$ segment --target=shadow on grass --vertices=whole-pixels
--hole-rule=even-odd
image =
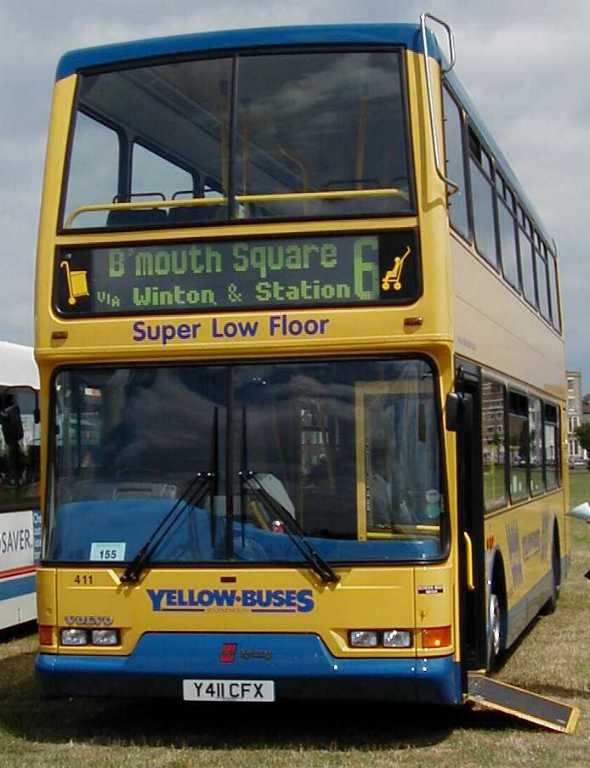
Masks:
[[[37,622],[33,620],[16,626],[3,629],[0,630],[0,644],[4,644],[14,640],[22,639],[31,636],[31,634],[36,632]]]
[[[545,618],[541,615],[537,615],[525,629],[509,650],[503,653],[501,664],[493,673],[492,677],[500,682],[504,682],[539,695],[567,701],[574,699],[590,700],[590,690],[555,685],[548,683],[534,683],[524,680],[520,680],[518,676],[503,674],[506,667],[512,656],[516,654],[537,625]]]
[[[583,688],[576,688],[554,685],[550,683],[541,683],[531,684],[531,682],[521,681],[517,678],[506,680],[503,671],[512,657],[517,653],[530,634],[534,632],[539,623],[543,621],[547,617],[542,614],[538,614],[531,622],[508,650],[504,652],[501,660],[501,664],[492,676],[499,681],[505,681],[512,685],[523,688],[539,695],[544,695],[555,698],[569,700],[573,698],[585,700],[590,700],[590,690]]]
[[[501,730],[511,729],[530,730],[530,726],[516,722],[503,715],[466,708],[444,708],[427,705],[399,705],[371,702],[290,702],[271,705],[221,704],[186,704],[181,701],[111,700],[77,699],[41,701],[33,671],[34,653],[25,653],[0,661],[0,727],[17,737],[32,741],[59,744],[73,740],[98,745],[138,745],[188,747],[211,749],[231,748],[264,749],[342,749],[399,750],[430,747],[447,739],[456,729]]]
[[[534,629],[543,618],[543,615],[537,615],[532,619],[519,636],[508,649],[503,652],[500,659],[500,665],[495,672],[493,676],[496,678],[501,679],[502,675],[502,671],[509,661],[517,652]]]

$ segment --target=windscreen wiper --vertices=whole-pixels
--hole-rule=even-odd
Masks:
[[[337,583],[340,579],[332,568],[311,545],[308,541],[304,531],[296,520],[283,505],[274,498],[266,489],[260,479],[260,474],[248,469],[240,471],[240,478],[243,485],[252,492],[254,496],[282,522],[285,531],[294,545],[324,583]]]
[[[198,472],[189,483],[185,490],[160,522],[133,560],[127,567],[120,578],[121,583],[137,583],[142,571],[158,547],[179,519],[190,506],[198,506],[214,483],[215,473],[211,472]]]
[[[125,570],[120,579],[122,583],[137,583],[143,569],[150,560],[153,554],[175,524],[190,506],[198,506],[209,491],[211,498],[211,534],[213,543],[215,535],[215,524],[214,497],[217,493],[218,465],[218,407],[215,405],[213,413],[211,443],[211,463],[212,471],[199,471],[192,478],[185,489],[158,525],[132,561]]]

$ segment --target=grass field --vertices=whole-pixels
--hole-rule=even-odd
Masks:
[[[473,768],[498,764],[531,768],[567,768],[590,765],[590,584],[582,575],[590,566],[590,526],[573,520],[573,566],[555,614],[539,619],[511,654],[499,674],[500,679],[577,704],[583,713],[576,735],[568,736],[550,733],[483,710],[402,707],[379,704],[346,704],[251,706],[184,705],[180,703],[66,701],[40,702],[32,672],[36,641],[31,635],[0,643],[0,765],[18,768],[74,766],[89,768],[164,766],[171,768],[189,766],[257,768],[264,766],[366,766],[370,768],[397,766],[434,766],[438,768]],[[590,471],[572,474],[572,505],[590,498]]]

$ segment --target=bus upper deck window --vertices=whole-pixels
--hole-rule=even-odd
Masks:
[[[73,211],[82,206],[99,204],[105,201],[111,202],[118,193],[119,153],[119,137],[115,131],[105,124],[79,110],[76,117],[74,137],[72,144],[69,176],[67,189],[66,210]],[[72,227],[104,227],[107,222],[107,211],[89,211],[72,222]]]
[[[388,51],[240,54],[238,67],[234,66],[235,55],[139,67],[81,76],[66,187],[63,228],[79,228],[169,226],[196,224],[214,220],[389,215],[412,213],[410,153],[400,51]],[[204,195],[205,184],[220,193],[218,199]]]

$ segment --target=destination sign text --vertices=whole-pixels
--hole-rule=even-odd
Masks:
[[[152,243],[148,245],[72,249],[59,253],[56,265],[56,305],[61,314],[79,315],[150,314],[168,312],[308,307],[411,302],[419,296],[421,285],[420,263],[415,231],[404,230],[378,235],[354,235],[180,243]]]

